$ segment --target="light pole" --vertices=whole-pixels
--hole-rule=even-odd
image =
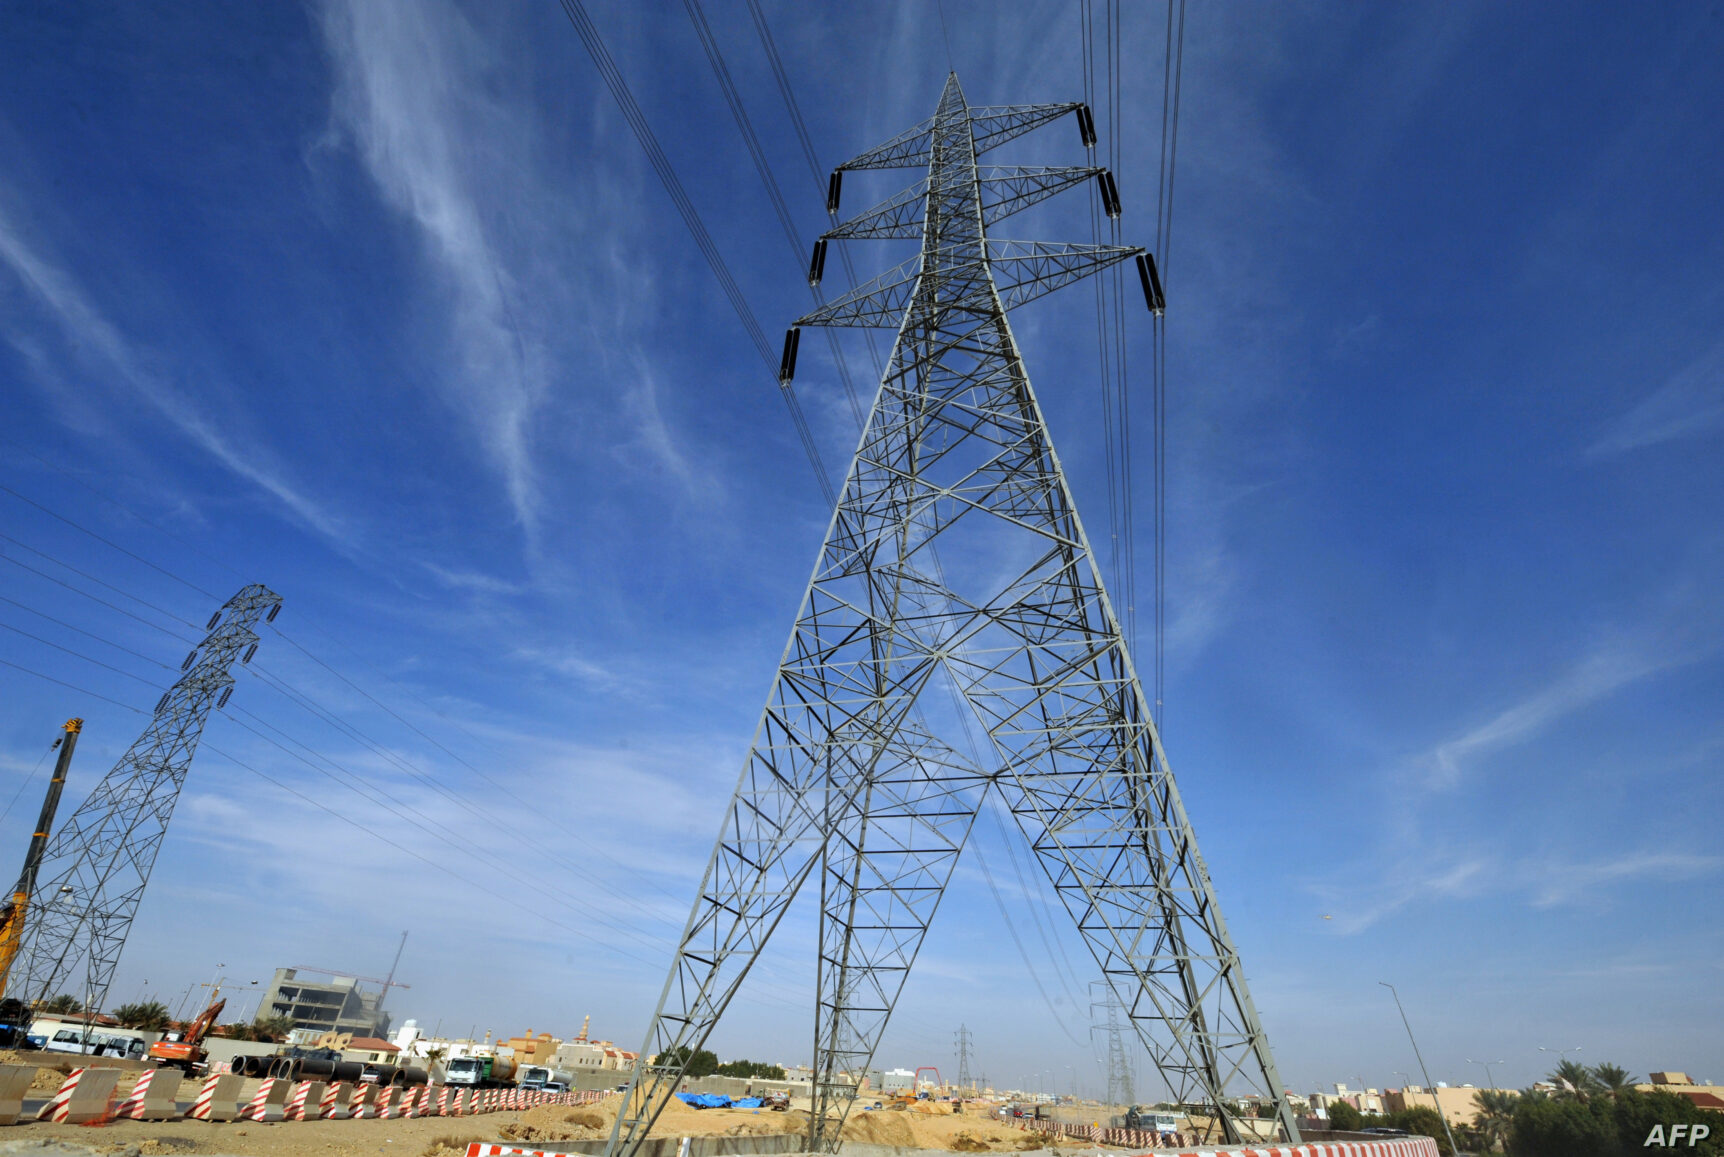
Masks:
[[[1399,1011],[1417,1059],[1420,1065],[1426,1087],[1432,1089],[1432,1094],[1451,1152],[1458,1152],[1446,1115],[1443,1111],[1426,1067],[1418,1048],[1407,1017],[1395,986],[1387,982],[1379,982],[1380,985],[1389,988]]]
[[[1556,1054],[1559,1059],[1559,1070],[1567,1054],[1582,1051],[1582,1046],[1577,1046],[1567,1049],[1551,1049],[1539,1045],[1539,1051]],[[1573,1085],[1575,1084],[1564,1077],[1557,1076],[1558,1082],[1569,1084],[1572,1090],[1577,1093],[1581,1091]]]
[[[1494,1079],[1490,1070],[1492,1065],[1500,1065],[1506,1062],[1500,1060],[1496,1061],[1478,1061],[1468,1058],[1467,1064],[1479,1064],[1485,1067],[1487,1075],[1487,1082],[1491,1090],[1496,1091],[1497,1087],[1494,1083]]]

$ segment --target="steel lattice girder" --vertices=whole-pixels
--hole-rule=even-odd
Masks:
[[[282,599],[263,585],[246,586],[224,605],[205,638],[187,659],[187,672],[164,694],[145,730],[52,838],[44,854],[37,895],[20,955],[24,962],[21,998],[27,1001],[47,999],[84,964],[82,990],[72,994],[94,1010],[101,1007],[211,709],[233,684],[232,664],[247,660],[259,639],[253,628],[267,614],[272,618]]]
[[[979,168],[984,224],[989,226],[1105,171],[1097,167],[983,166]],[[912,239],[921,237],[924,227],[923,209],[928,189],[925,179],[822,235],[828,240],[887,239]]]
[[[1008,310],[1144,252],[1140,247],[996,240],[986,241],[990,266],[1002,274],[991,282]],[[916,288],[922,284],[929,256],[925,251],[796,320],[797,326],[898,327]],[[940,304],[942,310],[989,310],[991,302],[960,297]],[[936,318],[942,329],[951,323],[943,317]]]
[[[839,1078],[867,1067],[987,792],[998,791],[1177,1100],[1213,1102],[1227,1140],[1242,1136],[1223,1098],[1253,1092],[1274,1105],[1289,1140],[1298,1135],[1192,831],[1006,317],[1006,308],[1141,250],[988,240],[976,154],[1075,106],[1055,105],[969,110],[953,77],[933,118],[845,167],[925,163],[920,256],[806,318],[800,324],[871,324],[895,309],[898,337],[644,1047],[627,1106],[618,1117],[607,1152],[632,1155],[683,1074],[682,1051],[701,1047],[797,892],[812,875],[820,882],[821,925],[810,1149],[833,1150],[857,1086]],[[983,769],[936,737],[917,701],[933,685],[944,682],[987,735]]]

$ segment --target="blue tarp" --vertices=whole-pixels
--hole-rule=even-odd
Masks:
[[[676,1094],[679,1099],[695,1108],[720,1108],[731,1107],[733,1103],[730,1097],[714,1094],[705,1094],[681,1092]],[[759,1102],[755,1100],[753,1105],[758,1106]]]
[[[747,1097],[735,1099],[731,1102],[732,1107],[753,1109],[761,1107],[763,1103],[763,1099],[759,1097]]]

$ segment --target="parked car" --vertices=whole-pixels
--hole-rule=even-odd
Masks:
[[[60,1029],[43,1046],[46,1051],[64,1052],[103,1056],[141,1058],[147,1050],[146,1042],[140,1037],[130,1037],[94,1032],[83,1033],[73,1029]]]

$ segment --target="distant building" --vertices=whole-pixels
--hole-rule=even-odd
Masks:
[[[1654,1071],[1649,1074],[1649,1083],[1635,1086],[1637,1090],[1669,1092],[1686,1098],[1698,1107],[1715,1111],[1724,1111],[1724,1086],[1709,1084],[1704,1080],[1691,1079],[1687,1073],[1674,1071]]]
[[[881,1076],[881,1083],[879,1087],[885,1093],[912,1091],[916,1083],[914,1071],[898,1068],[886,1070]]]
[[[326,982],[300,977],[294,968],[278,968],[259,1005],[258,1016],[280,1015],[290,1018],[296,1028],[351,1033],[356,1037],[384,1037],[388,1035],[389,1014],[380,1009],[382,994],[361,991],[358,980],[350,977],[333,976]]]
[[[351,1062],[393,1064],[397,1062],[400,1050],[389,1041],[373,1037],[355,1037],[342,1052],[342,1059]]]
[[[1452,1126],[1473,1126],[1478,1109],[1476,1098],[1477,1088],[1469,1085],[1454,1088],[1443,1085],[1430,1089],[1411,1085],[1399,1090],[1388,1090],[1386,1097],[1389,1111],[1393,1112],[1419,1106],[1437,1109]]]
[[[551,1065],[554,1056],[563,1042],[554,1038],[548,1033],[533,1034],[530,1028],[520,1037],[511,1038],[505,1042],[505,1047],[513,1049],[517,1067],[532,1065],[545,1066]]]

